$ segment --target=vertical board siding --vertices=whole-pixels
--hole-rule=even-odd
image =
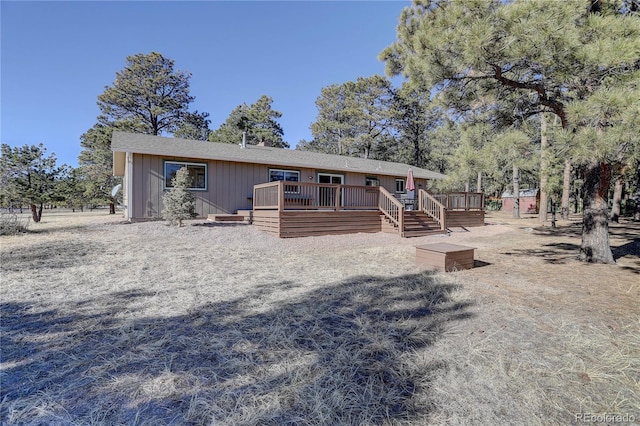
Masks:
[[[148,195],[143,183],[143,155],[137,154],[133,154],[133,195],[133,218],[143,218],[147,217],[145,214],[145,200],[147,199]]]
[[[163,164],[159,157],[149,156],[149,174],[150,178],[149,183],[149,189],[150,199],[149,204],[152,210],[154,209],[157,211],[157,215],[160,216],[162,211],[164,208],[162,201],[163,195],[163,188],[162,184],[163,180]],[[160,179],[160,186],[155,182]]]
[[[132,188],[125,191],[132,190],[133,200],[130,210],[132,218],[159,218],[163,209],[164,181],[164,161],[177,161],[207,164],[207,191],[192,191],[196,201],[196,211],[199,217],[206,217],[210,214],[232,214],[239,210],[252,210],[253,185],[269,182],[269,169],[274,168],[300,171],[300,182],[316,182],[318,171],[345,175],[344,184],[349,185],[364,185],[366,176],[378,177],[382,187],[394,194],[396,177],[354,172],[339,172],[306,168],[275,166],[224,161],[137,154],[133,154],[133,165]],[[426,186],[427,180],[419,180]]]
[[[395,194],[396,185],[395,184],[396,177],[392,176],[379,176],[380,184],[380,186],[386,189],[389,193],[394,194]]]
[[[198,163],[207,163],[207,191],[191,191],[196,200],[196,212],[199,217],[205,217],[210,214],[229,214],[234,213],[238,210],[249,210],[253,207],[251,198],[254,184],[265,183],[268,179],[268,166],[264,165],[221,161],[204,161],[200,159],[195,159],[134,154],[134,164],[133,183],[135,196],[133,201],[132,218],[160,218],[163,207],[162,199],[164,194],[164,161],[172,161]]]

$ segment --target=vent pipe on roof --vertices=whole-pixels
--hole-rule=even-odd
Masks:
[[[242,136],[242,141],[241,148],[246,148],[246,131],[243,131]]]

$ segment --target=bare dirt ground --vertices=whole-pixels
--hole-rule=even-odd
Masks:
[[[579,217],[558,224],[558,228],[540,227],[535,217],[515,220],[502,213],[489,213],[484,228],[453,229],[451,235],[404,239],[388,234],[363,234],[278,240],[247,225],[212,224],[198,219],[179,229],[157,222],[127,224],[103,213],[45,213],[42,224],[31,224],[30,233],[0,238],[1,304],[0,423],[5,424],[476,424],[640,424],[640,224],[627,221],[611,225],[611,243],[617,265],[587,265],[575,260],[580,243]],[[447,274],[425,271],[415,266],[415,245],[444,241],[475,247],[476,268]]]

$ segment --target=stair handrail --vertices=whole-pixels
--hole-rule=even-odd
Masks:
[[[418,205],[419,211],[421,211],[433,218],[440,226],[440,229],[444,231],[446,230],[446,212],[447,208],[434,197],[425,190],[423,189],[419,189],[418,194]]]
[[[404,234],[404,205],[398,200],[387,190],[383,187],[379,187],[380,196],[378,200],[378,206],[380,211],[392,222],[397,226],[400,234]]]

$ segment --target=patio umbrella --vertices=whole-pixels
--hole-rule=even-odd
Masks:
[[[408,171],[408,173],[406,183],[406,190],[409,191],[413,191],[415,190],[415,186],[412,169],[410,168]]]

